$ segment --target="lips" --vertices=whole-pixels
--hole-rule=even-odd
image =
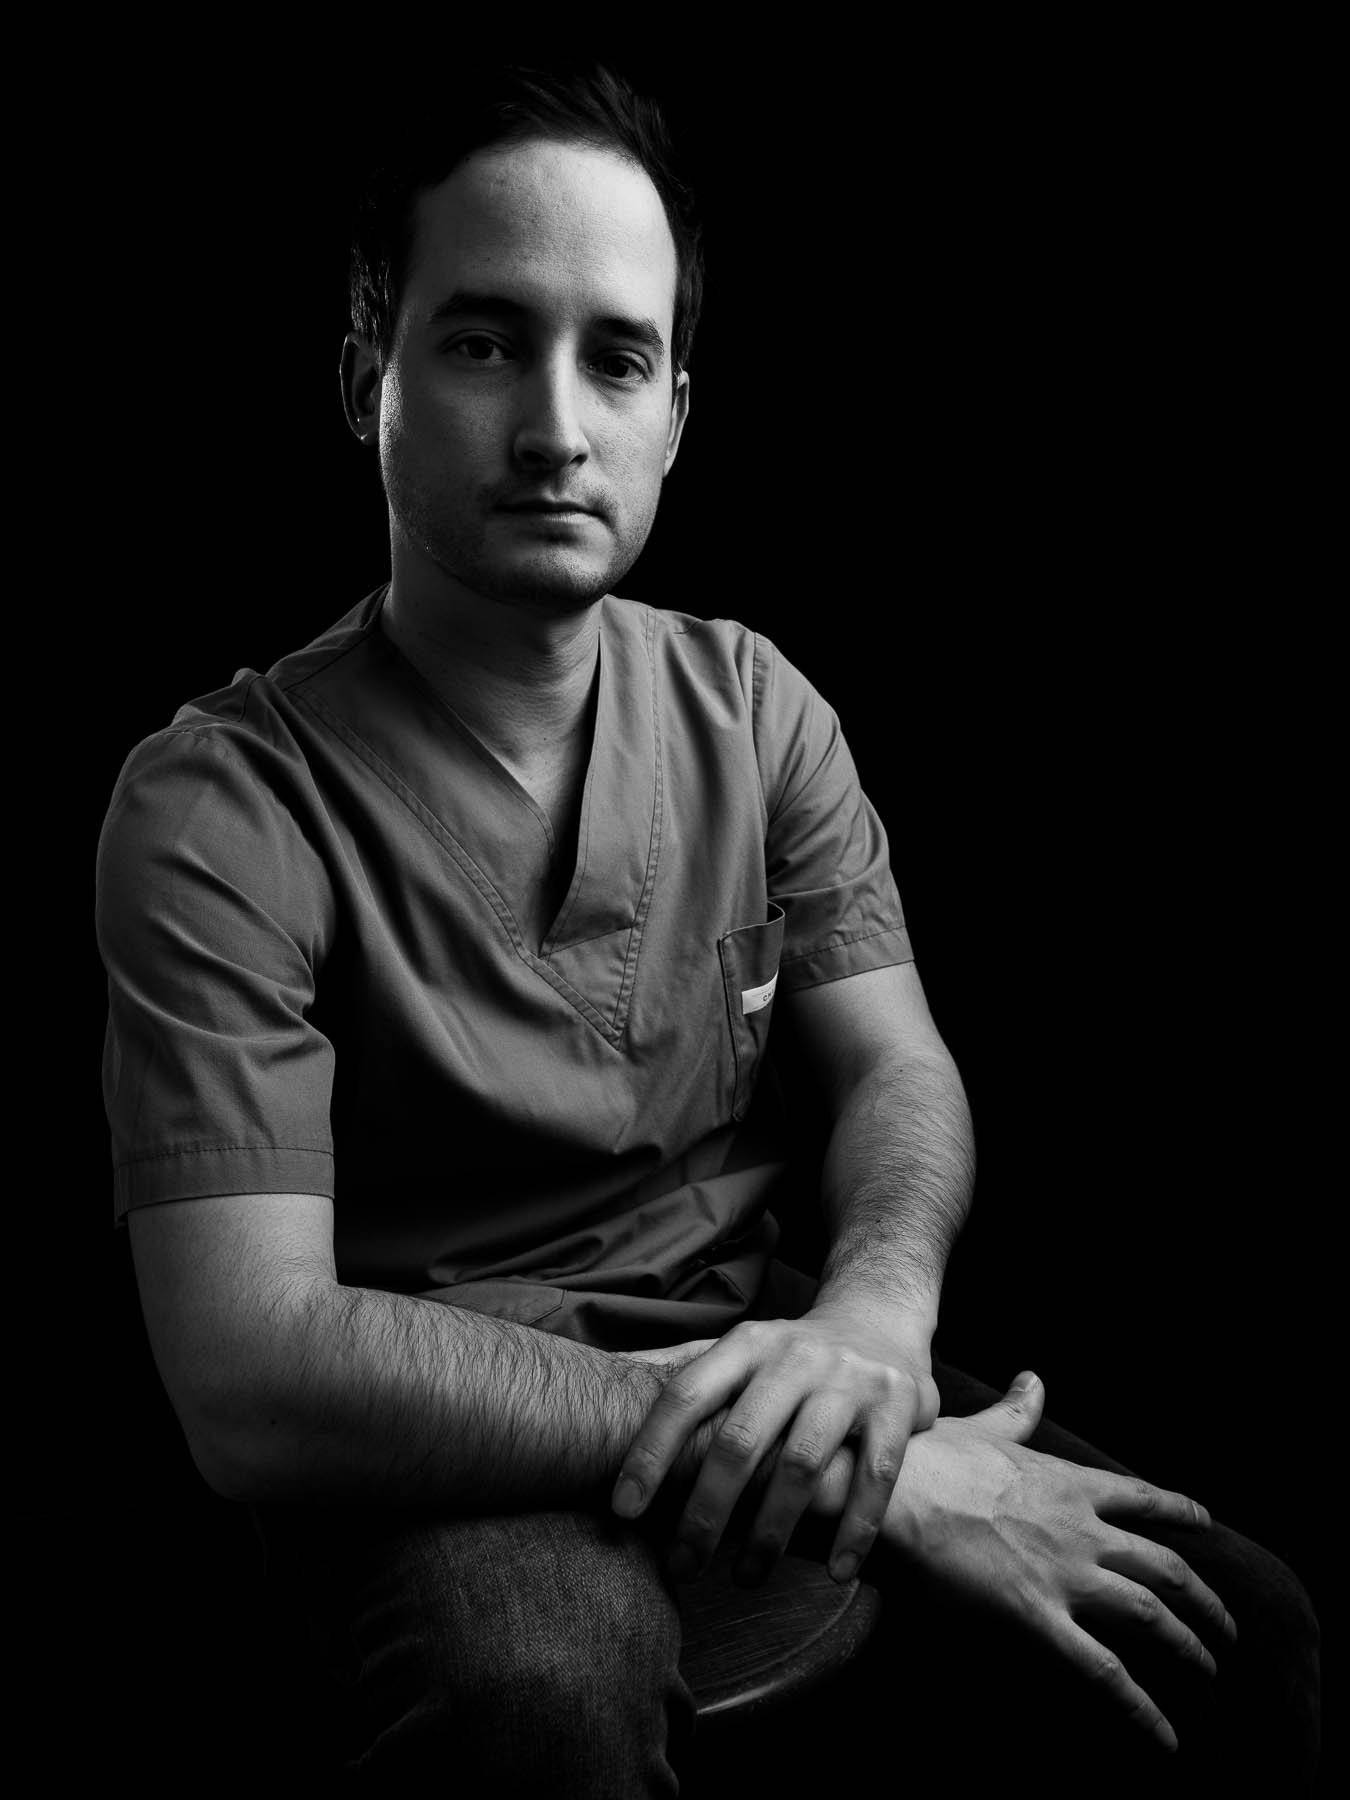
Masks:
[[[498,510],[533,516],[566,516],[580,514],[600,516],[596,509],[577,500],[561,500],[549,498],[526,498],[521,500],[498,502]]]

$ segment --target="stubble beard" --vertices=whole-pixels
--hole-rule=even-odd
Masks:
[[[389,509],[407,539],[445,576],[485,598],[506,605],[553,615],[584,610],[621,583],[637,560],[654,524],[659,489],[640,518],[629,517],[619,529],[606,517],[611,553],[600,562],[581,554],[575,545],[541,542],[531,551],[511,559],[509,564],[491,548],[487,515],[465,508],[459,515],[446,508],[443,497],[415,483],[405,483],[386,469],[384,483]]]

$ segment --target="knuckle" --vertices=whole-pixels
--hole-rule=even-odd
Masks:
[[[1157,1622],[1163,1610],[1161,1602],[1156,1594],[1146,1588],[1138,1588],[1132,1597],[1134,1610],[1138,1618],[1145,1624],[1153,1624]]]
[[[867,1460],[865,1472],[868,1479],[875,1484],[888,1490],[894,1487],[900,1472],[901,1463],[899,1458],[887,1452],[880,1452]]]
[[[823,1452],[819,1443],[811,1440],[798,1440],[788,1442],[779,1460],[779,1468],[793,1481],[803,1482],[812,1479],[819,1474],[824,1462]]]
[[[755,1354],[772,1334],[772,1326],[768,1321],[742,1320],[726,1332],[721,1340],[723,1344],[735,1344]]]
[[[1167,1550],[1162,1553],[1160,1573],[1163,1580],[1169,1587],[1178,1590],[1184,1589],[1188,1584],[1190,1579],[1190,1570],[1184,1560],[1174,1551]]]
[[[621,1473],[636,1480],[641,1484],[647,1483],[660,1475],[664,1466],[663,1459],[655,1446],[650,1444],[635,1444],[630,1449],[624,1460]]]
[[[907,1379],[893,1366],[885,1364],[874,1364],[871,1370],[872,1384],[880,1399],[888,1403],[894,1403],[902,1398],[908,1387]]]
[[[1127,1717],[1131,1720],[1151,1728],[1161,1716],[1156,1705],[1142,1690],[1132,1692],[1128,1696]]]
[[[1099,1647],[1085,1660],[1084,1671],[1088,1677],[1101,1686],[1108,1687],[1116,1686],[1125,1674],[1120,1659],[1108,1650]]]
[[[732,1418],[724,1421],[714,1434],[713,1446],[719,1456],[729,1461],[740,1462],[748,1460],[754,1455],[757,1445],[756,1435],[752,1427],[744,1421]]]
[[[766,1560],[775,1561],[780,1557],[787,1547],[791,1534],[790,1530],[784,1530],[780,1524],[759,1524],[755,1529],[748,1541],[748,1547]]]
[[[697,1506],[686,1507],[681,1526],[681,1535],[685,1540],[703,1542],[715,1536],[719,1528],[719,1522],[704,1508]]]
[[[696,1380],[682,1369],[670,1378],[664,1389],[663,1399],[670,1408],[681,1411],[688,1411],[698,1406],[700,1397]]]
[[[1131,1494],[1135,1509],[1145,1515],[1151,1515],[1158,1510],[1160,1502],[1159,1492],[1148,1483],[1137,1479],[1132,1485]]]
[[[791,1368],[796,1369],[815,1362],[819,1354],[818,1346],[813,1340],[799,1333],[794,1333],[784,1339],[782,1346],[783,1359]]]
[[[849,1519],[843,1534],[849,1547],[863,1554],[870,1547],[877,1535],[879,1528],[879,1522],[873,1519],[853,1514]]]

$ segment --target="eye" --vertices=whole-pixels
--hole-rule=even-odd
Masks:
[[[447,347],[448,353],[460,359],[480,365],[487,365],[505,360],[507,355],[506,347],[494,339],[480,333],[470,333],[457,339]]]
[[[593,365],[605,378],[629,385],[646,378],[646,366],[635,356],[620,352],[611,352],[596,358]]]

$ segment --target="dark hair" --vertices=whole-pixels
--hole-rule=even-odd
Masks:
[[[603,65],[572,69],[481,66],[458,70],[437,96],[436,125],[393,131],[399,151],[365,173],[358,186],[353,222],[349,277],[353,330],[377,351],[382,366],[391,351],[413,239],[413,207],[418,196],[441,182],[474,152],[496,145],[544,137],[611,147],[644,169],[660,196],[673,239],[677,263],[671,358],[676,374],[687,365],[701,303],[703,279],[701,237],[690,191],[673,172],[670,136],[658,105]]]

